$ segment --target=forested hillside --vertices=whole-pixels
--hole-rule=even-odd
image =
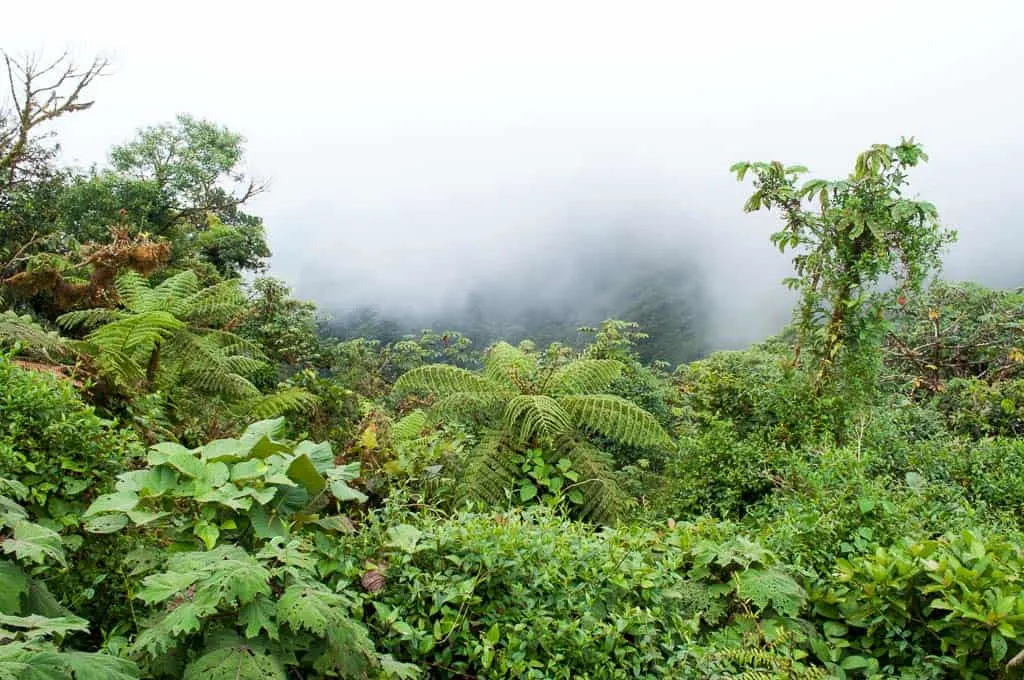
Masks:
[[[61,163],[55,134],[66,116],[90,116],[92,86],[107,64],[6,59],[12,89],[0,112],[0,679],[571,678],[1016,678],[1024,664],[1024,293],[941,279],[942,256],[956,236],[940,222],[941,195],[920,201],[911,182],[928,155],[914,138],[867,145],[842,178],[822,178],[778,161],[736,163],[731,171],[751,192],[735,213],[769,211],[778,229],[763,236],[792,258],[793,320],[775,336],[741,351],[713,351],[704,332],[699,280],[655,246],[618,262],[614,251],[562,254],[551,262],[579,263],[565,290],[607,284],[582,306],[494,309],[544,286],[534,270],[488,286],[445,325],[410,335],[368,314],[330,329],[313,304],[293,297],[287,282],[266,275],[271,249],[250,201],[268,188],[244,174],[245,140],[240,133],[187,114],[126,134],[102,165],[84,169]],[[625,319],[587,320],[618,308]]]

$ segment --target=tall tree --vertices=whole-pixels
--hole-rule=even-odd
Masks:
[[[752,171],[755,190],[743,208],[748,212],[777,209],[785,222],[782,229],[772,234],[771,241],[782,250],[796,250],[793,262],[796,276],[786,279],[787,286],[800,292],[800,301],[794,317],[797,332],[796,361],[800,364],[802,350],[812,351],[819,391],[831,390],[839,410],[845,413],[849,406],[873,388],[880,359],[881,335],[885,327],[884,300],[878,293],[881,280],[891,278],[903,296],[919,292],[929,274],[939,269],[941,251],[956,235],[940,226],[936,209],[931,203],[906,197],[908,171],[928,158],[920,145],[905,138],[896,146],[877,144],[860,154],[849,177],[836,180],[814,179],[799,184],[806,167],[786,166],[779,162],[740,162],[731,167],[740,182]],[[841,439],[844,417],[837,418],[837,437]]]

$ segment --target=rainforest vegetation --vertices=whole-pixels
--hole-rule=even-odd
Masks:
[[[778,230],[763,236],[792,257],[793,320],[775,336],[741,351],[705,351],[694,305],[666,298],[636,301],[594,327],[507,338],[484,318],[472,329],[339,337],[285,282],[266,275],[270,252],[262,222],[249,205],[266,187],[243,174],[244,137],[215,123],[185,115],[126,135],[104,164],[86,169],[62,165],[52,123],[90,109],[90,87],[107,66],[64,59],[5,61],[11,87],[0,116],[0,679],[523,678],[1015,678],[1024,664],[1024,293],[941,279],[941,256],[953,239],[933,204],[913,197],[912,174],[928,157],[913,138],[867,146],[841,178],[820,178],[781,162],[739,162],[731,170],[751,191],[742,212],[770,211]],[[475,300],[481,310],[502,297],[497,291]],[[670,269],[650,272],[666,286]]]

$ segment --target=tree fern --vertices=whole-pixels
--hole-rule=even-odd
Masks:
[[[459,469],[459,497],[501,503],[523,478],[522,453],[527,450],[541,450],[548,465],[554,465],[568,454],[574,475],[580,476],[571,492],[578,516],[597,522],[608,522],[617,515],[625,501],[617,485],[611,461],[588,441],[588,435],[598,435],[630,447],[670,446],[672,442],[653,416],[623,397],[593,393],[606,388],[622,374],[622,363],[612,360],[581,359],[556,368],[542,365],[537,355],[501,342],[488,350],[482,374],[446,365],[425,366],[408,372],[395,383],[396,395],[411,391],[429,392],[437,397],[432,409],[435,416],[454,418],[483,428],[480,444],[465,453]]]
[[[671,441],[655,418],[649,413],[623,397],[604,395],[575,395],[562,397],[559,401],[565,409],[572,416],[582,429],[602,435],[624,444],[632,446],[670,446]]]
[[[87,335],[83,344],[75,345],[93,355],[100,370],[124,386],[133,387],[142,382],[146,376],[145,361],[163,341],[171,337],[185,326],[168,312],[152,311],[121,318],[101,326]]]

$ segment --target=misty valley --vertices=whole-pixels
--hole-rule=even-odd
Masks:
[[[750,303],[752,319],[721,313],[730,295],[746,295],[745,271],[728,272],[735,289],[711,285],[712,263],[696,241],[623,222],[549,238],[458,284],[456,294],[430,305],[416,302],[454,265],[420,254],[422,269],[375,263],[389,291],[312,303],[276,271],[259,201],[274,191],[246,170],[247,140],[232,127],[185,113],[122,135],[103,162],[80,168],[60,154],[60,125],[87,117],[107,61],[4,57],[9,91],[0,105],[0,680],[285,680],[289,678],[765,678],[1013,678],[1024,663],[1024,290],[948,279],[941,265],[958,236],[942,219],[943,195],[922,196],[915,179],[947,161],[916,138],[866,139],[838,174],[812,172],[789,158],[742,161],[718,169],[721,183],[744,191],[732,217],[783,257],[786,270],[770,302]],[[768,323],[772,330],[750,343],[735,343]]]

